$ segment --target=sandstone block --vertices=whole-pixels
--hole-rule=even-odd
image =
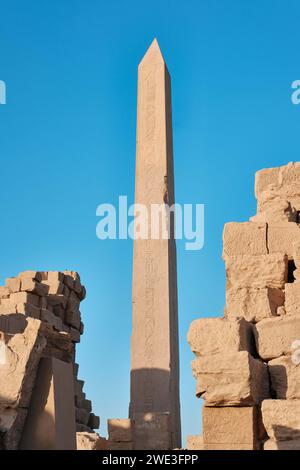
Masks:
[[[0,286],[0,300],[5,298],[9,298],[10,292],[9,288],[4,286]]]
[[[19,303],[16,305],[16,309],[17,313],[26,315],[36,319],[39,319],[41,310],[40,308],[31,304],[25,303]]]
[[[74,391],[75,391],[75,395],[81,395],[79,394],[83,393],[84,381],[82,380],[77,380],[79,379],[75,380]]]
[[[56,283],[63,282],[64,278],[64,274],[62,272],[54,271],[49,271],[47,277],[47,281],[50,283]]]
[[[92,412],[92,404],[90,400],[85,399],[82,404],[82,407],[86,409],[88,412]]]
[[[262,320],[254,326],[254,332],[257,350],[260,357],[265,360],[273,359],[280,356],[289,354],[291,351],[292,343],[300,338],[300,316],[294,316],[288,315],[286,316],[278,317]]]
[[[6,282],[6,287],[8,288],[10,293],[20,292],[21,283],[20,279],[16,277],[12,277],[14,278],[10,278],[6,279],[5,284]]]
[[[0,334],[1,336],[1,332],[6,333],[13,335],[17,333],[23,333],[27,325],[27,321],[24,315],[17,314],[1,315],[0,313]]]
[[[51,281],[47,280],[42,282],[42,284],[47,286],[48,288],[48,293],[54,295],[59,295],[63,294],[64,290],[64,286],[65,287],[63,283],[59,281]]]
[[[253,222],[260,223],[269,223],[296,222],[297,220],[297,211],[292,207],[290,202],[284,198],[277,195],[271,198],[267,196],[267,200],[259,200],[258,205],[257,214],[249,219]]]
[[[19,273],[18,277],[19,277],[21,281],[25,279],[36,280],[34,281],[40,282],[46,277],[44,276],[48,273],[33,271],[27,270],[29,271],[26,271]]]
[[[187,450],[202,450],[204,444],[203,443],[203,436],[201,435],[191,435],[187,436]]]
[[[73,290],[74,286],[74,280],[72,276],[68,274],[65,274],[64,277],[64,281],[63,281],[68,288],[72,290]]]
[[[78,432],[82,432],[93,433],[93,430],[91,429],[86,425],[79,423],[77,423],[76,426],[76,433]]]
[[[40,283],[34,280],[29,278],[24,278],[26,279],[22,279],[21,286],[21,290],[35,294],[39,296],[45,296],[48,294],[48,290],[49,288],[46,284]]]
[[[210,444],[220,444],[249,445],[253,449],[259,448],[261,435],[261,425],[258,411],[256,407],[219,407],[217,408],[204,406],[203,411],[203,441],[205,445]]]
[[[260,403],[263,400],[270,397],[268,372],[266,364],[259,360],[254,358],[246,351],[239,351],[241,352],[205,356],[195,359],[192,364],[193,374],[197,381],[197,396],[205,399],[205,406],[226,406],[239,405],[248,406]]]
[[[247,222],[241,223],[232,222],[225,224],[223,234],[223,257],[242,255],[260,255],[267,254],[266,235],[266,224],[262,223]]]
[[[76,329],[71,327],[70,329],[70,333],[71,339],[73,342],[78,343],[80,342],[80,332]]]
[[[79,298],[81,301],[85,299],[86,295],[86,289],[83,285],[79,294],[78,293]]]
[[[286,315],[300,314],[300,282],[298,281],[291,283],[287,283],[285,286],[285,297],[286,299],[285,304]]]
[[[132,440],[132,426],[131,419],[108,419],[108,429],[109,441],[112,442],[131,442]]]
[[[88,425],[89,417],[90,413],[86,410],[83,408],[75,408],[75,412],[76,422],[81,424]]]
[[[256,172],[255,177],[255,194],[256,198],[258,198],[262,192],[267,190],[268,189],[270,185],[276,186],[280,183],[278,181],[279,177],[280,167],[276,167],[274,168],[269,168],[260,170]]]
[[[276,441],[272,439],[268,439],[264,444],[264,450],[300,450],[300,439],[291,440],[283,441]]]
[[[279,314],[278,307],[283,306],[285,298],[283,290],[275,288],[262,288],[262,289],[246,287],[245,288],[241,287],[236,288],[232,288],[227,290],[226,295],[226,306],[225,315],[227,318],[242,317],[246,319],[247,321],[255,323],[265,318],[269,318]]]
[[[17,312],[17,308],[15,303],[8,301],[9,302],[5,302],[4,306],[2,303],[0,306],[0,315],[5,315],[16,314]],[[5,300],[5,301],[10,299],[2,299]]]
[[[96,433],[78,432],[76,434],[77,446],[77,450],[108,450],[108,442],[105,438],[101,437]]]
[[[291,356],[290,355],[286,356],[282,356],[278,358],[271,360],[268,364],[272,388],[276,395],[276,399],[300,399],[300,390],[299,386],[300,382],[300,366],[298,362],[294,363]]]
[[[61,305],[64,308],[66,308],[67,300],[65,296],[63,295],[48,295],[47,298],[48,305],[52,306],[52,307]]]
[[[31,304],[35,306],[39,306],[39,296],[36,295],[31,293],[25,292],[19,292],[17,293],[13,293],[11,294],[9,299],[2,299],[0,304],[5,306],[7,301],[8,306],[9,305],[13,304],[15,305],[23,303],[24,304]]]
[[[80,312],[79,310],[66,310],[64,318],[64,321],[69,325],[79,330],[80,326],[81,319]]]
[[[40,315],[41,320],[48,323],[52,326],[58,331],[61,331],[63,327],[61,319],[55,315],[50,311],[46,309],[41,309],[41,317]]]
[[[268,224],[268,245],[269,253],[285,253],[291,260],[293,257],[293,246],[295,242],[300,242],[300,227],[296,223],[290,222],[278,224]]]
[[[245,350],[251,353],[252,349],[252,325],[242,318],[240,319],[213,318],[202,318],[193,321],[190,327],[187,338],[192,351],[198,356],[210,355],[215,354],[232,353]]]
[[[300,422],[299,418],[300,414],[300,400],[266,400],[262,402],[262,416],[264,425],[268,435],[272,439],[276,441],[283,441],[300,439]]]
[[[276,254],[256,256],[251,256],[247,255],[226,257],[225,260],[226,265],[227,287],[229,289],[233,287],[238,288],[263,288],[267,287],[278,288],[284,288],[286,281],[287,283],[288,265],[288,261],[286,256],[277,252]]]
[[[98,429],[100,426],[100,418],[93,413],[90,413],[88,422],[88,426],[92,429]]]

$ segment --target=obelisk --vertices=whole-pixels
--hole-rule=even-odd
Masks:
[[[133,259],[133,317],[131,347],[131,398],[129,410],[130,417],[134,423],[134,448],[139,449],[166,449],[179,448],[181,443],[180,405],[179,390],[179,359],[176,248],[174,236],[174,221],[171,216],[170,238],[151,239],[151,232],[148,239],[135,239]],[[135,204],[142,204],[147,207],[149,215],[153,204],[165,204],[170,207],[174,204],[174,181],[173,160],[171,94],[170,76],[156,39],[155,39],[138,66],[138,94],[137,117],[136,158]],[[150,217],[148,229],[150,233]]]

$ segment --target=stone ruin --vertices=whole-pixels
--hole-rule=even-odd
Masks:
[[[0,448],[4,450],[27,449],[106,449],[106,440],[100,437],[94,430],[99,428],[99,418],[93,414],[91,401],[87,399],[83,390],[84,382],[78,379],[78,366],[75,362],[75,348],[83,331],[80,310],[80,303],[85,297],[86,293],[78,274],[72,271],[58,272],[44,272],[26,271],[6,280],[5,286],[0,287]]]
[[[196,379],[196,396],[204,399],[202,419],[202,436],[188,436],[188,449],[215,450],[219,449],[242,450],[300,449],[300,246],[300,162],[284,166],[257,171],[255,181],[255,193],[257,200],[257,213],[249,222],[237,223],[232,222],[225,225],[223,235],[223,257],[226,267],[226,304],[223,318],[203,318],[195,320],[191,325],[188,334],[188,341],[195,357],[192,363],[193,374]]]

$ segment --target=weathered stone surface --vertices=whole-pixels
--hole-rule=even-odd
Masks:
[[[188,436],[187,439],[187,450],[205,450],[209,451],[210,450],[253,450],[253,445],[251,444],[224,444],[226,443],[218,444],[219,443],[211,444],[204,444],[203,440],[203,436],[199,435],[195,435],[197,436]]]
[[[275,254],[255,256],[246,255],[225,257],[227,281],[227,289],[233,287],[237,288],[241,287],[246,288],[263,288],[267,287],[278,288],[284,288],[286,281],[287,283],[288,263],[287,257],[284,254],[276,253]]]
[[[19,273],[18,278],[19,276],[20,280],[27,279],[36,280],[34,281],[40,282],[44,279],[47,274],[48,273],[33,271],[27,270],[29,271],[26,271]]]
[[[18,303],[16,306],[16,312],[19,314],[25,314],[23,315],[29,316],[33,318],[38,319],[40,318],[41,309],[31,304],[25,303]]]
[[[108,442],[105,438],[101,437],[96,433],[78,432],[76,434],[77,446],[77,450],[108,450]]]
[[[18,450],[19,444],[23,430],[25,421],[27,416],[27,409],[22,408],[16,409],[10,408],[0,409],[0,431],[3,437],[4,449],[9,450]]]
[[[41,309],[41,317],[40,315],[41,320],[48,323],[52,326],[58,331],[62,331],[63,326],[62,321],[60,318],[55,315],[50,311],[46,309]]]
[[[267,206],[275,201],[281,200],[285,200],[289,202],[294,212],[300,211],[300,201],[299,178],[299,162],[291,162],[287,165],[273,169],[263,170],[267,172],[261,178],[259,174],[257,178],[258,183],[256,186],[256,194],[258,201],[258,211],[260,212]]]
[[[6,286],[9,290],[10,294],[11,293],[19,292],[20,290],[21,282],[19,278],[15,277],[11,278],[6,279]]]
[[[275,185],[277,186],[279,184],[278,179],[279,177],[280,167],[277,167],[273,168],[269,168],[260,170],[255,173],[255,194],[256,198],[259,198],[260,194],[268,189],[270,185]]]
[[[152,449],[159,450],[165,450],[170,449],[172,444],[170,431],[171,427],[170,413],[161,413],[157,412],[153,413],[149,412],[150,413],[137,413],[135,416],[133,428],[133,434],[134,448],[137,449],[148,450]]]
[[[131,380],[129,416],[134,420],[137,413],[158,412],[169,412],[171,417],[170,436],[173,441],[170,448],[181,448],[181,433],[179,391],[178,305],[177,294],[176,246],[173,227],[173,218],[171,214],[170,239],[164,238],[158,233],[158,240],[151,236],[147,239],[136,238],[134,242],[133,265],[131,361]],[[174,191],[173,153],[172,144],[171,94],[170,77],[158,44],[155,39],[138,66],[138,93],[136,159],[135,203],[144,205],[150,210],[153,204],[172,206],[175,202]],[[168,224],[167,212],[163,213],[164,226]],[[152,432],[150,425],[147,429]]]
[[[187,450],[202,450],[203,444],[203,436],[201,435],[190,435],[188,436],[187,437]]]
[[[63,294],[65,285],[61,282],[60,281],[56,281],[44,280],[42,284],[48,287],[48,293],[52,295],[59,295]]]
[[[300,314],[300,282],[298,281],[285,285],[285,306],[286,314],[289,315]]]
[[[286,316],[278,317],[262,320],[254,326],[254,334],[258,353],[261,358],[265,360],[273,359],[280,356],[290,354],[292,343],[300,338],[300,316],[294,316],[288,315]]]
[[[239,351],[241,352],[205,356],[195,359],[192,364],[193,374],[197,381],[197,396],[205,399],[205,406],[223,406],[242,405],[247,406],[260,403],[263,400],[270,397],[269,386],[269,380],[267,366],[262,361],[255,359],[246,351]]]
[[[268,224],[268,245],[269,253],[282,253],[288,255],[289,259],[293,259],[293,246],[295,242],[300,242],[300,227],[296,223],[290,222],[278,224]]]
[[[225,315],[227,318],[244,317],[247,321],[255,323],[265,318],[269,318],[279,314],[278,308],[284,304],[285,296],[283,290],[275,288],[262,288],[262,289],[246,287],[234,288],[235,287],[226,290],[226,304]]]
[[[40,283],[32,279],[28,278],[23,278],[21,284],[21,290],[35,294],[39,296],[46,296],[48,293],[49,288],[46,284]]]
[[[193,321],[190,327],[187,338],[191,348],[196,356],[200,356],[224,353],[232,353],[245,350],[251,353],[252,349],[252,325],[244,319],[209,318],[208,318],[203,318]]]
[[[262,416],[264,425],[268,435],[272,439],[276,441],[282,441],[300,439],[300,400],[266,400],[262,402]]]
[[[10,292],[9,288],[4,286],[0,286],[0,302],[2,298],[9,298]]]
[[[88,411],[83,408],[75,408],[75,414],[76,422],[81,424],[88,425],[89,418],[90,414]]]
[[[272,388],[276,395],[275,397],[278,399],[300,399],[300,363],[294,363],[290,354],[287,356],[282,356],[278,358],[271,360],[268,364]]]
[[[40,321],[31,318],[27,318],[27,325],[23,333],[19,333],[12,336],[4,335],[6,347],[5,354],[5,363],[1,365],[0,372],[1,393],[0,394],[0,407],[10,407],[14,408],[18,406],[24,407],[28,406],[30,399],[39,360],[46,345],[46,339],[41,335],[40,328]]]
[[[20,445],[20,449],[25,450],[76,450],[76,434],[74,400],[73,371],[72,365],[54,358],[47,358],[41,359],[38,370],[36,383],[34,388],[26,422]]]
[[[88,426],[92,429],[98,429],[100,426],[100,418],[93,413],[90,413],[88,422]]]
[[[256,449],[260,446],[261,430],[258,413],[256,407],[216,407],[218,408],[204,406],[203,411],[203,440],[204,444],[228,444],[241,445],[248,444],[252,449]]]
[[[35,306],[39,306],[39,296],[36,295],[31,293],[25,292],[16,292],[18,293],[13,293],[11,294],[9,299],[2,299],[1,301],[1,305],[6,306],[6,305],[11,306],[13,303],[14,305],[21,304],[31,304]]]
[[[108,422],[108,427],[109,441],[120,442],[120,441],[125,442],[131,442],[133,438],[132,433],[132,424],[131,419],[109,419]]]
[[[258,206],[258,210],[257,214],[249,219],[253,222],[260,223],[272,223],[293,222],[297,222],[297,211],[292,207],[290,202],[283,198],[276,195],[271,199],[265,201],[259,200]]]
[[[2,336],[1,332],[6,333],[13,335],[17,333],[22,333],[25,329],[27,325],[27,321],[24,315],[22,314],[17,314],[1,315],[0,313],[0,335],[3,340],[3,334]]]
[[[296,439],[284,441],[276,441],[272,439],[268,439],[264,444],[264,450],[300,450],[300,439]]]
[[[118,450],[123,451],[129,450],[129,451],[133,450],[133,442],[121,442],[109,441],[108,439],[108,449],[112,451]]]
[[[228,256],[247,255],[260,255],[267,254],[266,235],[266,224],[261,223],[247,222],[241,223],[231,222],[224,225],[223,238],[223,259]]]

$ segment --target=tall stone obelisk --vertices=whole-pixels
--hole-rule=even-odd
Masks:
[[[134,244],[133,267],[133,319],[131,349],[131,399],[129,413],[134,423],[134,445],[136,449],[168,449],[181,447],[180,401],[179,394],[179,359],[176,250],[173,228],[173,222],[171,218],[171,237],[167,239],[135,239]],[[172,133],[171,96],[170,76],[158,44],[155,39],[140,63],[138,69],[138,95],[137,118],[135,203],[145,205],[150,213],[152,204],[166,204],[170,206],[174,205],[174,185]],[[150,233],[150,218],[148,229]]]

